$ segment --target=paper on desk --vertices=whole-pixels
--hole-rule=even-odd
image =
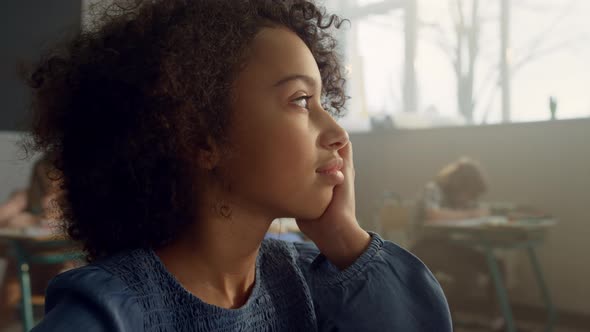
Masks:
[[[447,226],[452,227],[470,227],[491,226],[495,226],[508,224],[509,220],[505,217],[501,216],[489,216],[485,217],[458,220],[438,221],[425,224],[428,225]]]

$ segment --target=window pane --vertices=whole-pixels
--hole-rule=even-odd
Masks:
[[[521,1],[513,7],[513,15],[512,44],[514,53],[512,61],[513,71],[512,121],[531,121],[546,120],[550,118],[549,97],[554,96],[557,100],[557,118],[560,119],[590,116],[590,95],[588,91],[590,84],[590,47],[589,43],[590,29],[588,18],[590,11],[590,1],[537,0],[533,1]],[[517,22],[527,22],[527,24],[517,24]]]

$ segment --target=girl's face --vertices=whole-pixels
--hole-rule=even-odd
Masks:
[[[306,45],[296,34],[285,28],[263,28],[253,41],[246,65],[236,78],[232,103],[232,119],[229,130],[229,140],[234,152],[224,160],[223,165],[230,180],[232,201],[252,212],[271,218],[283,217],[312,218],[319,217],[330,203],[334,187],[342,182],[344,177],[340,170],[342,161],[338,153],[348,142],[348,135],[320,105],[321,89],[321,79],[319,70],[312,54]]]

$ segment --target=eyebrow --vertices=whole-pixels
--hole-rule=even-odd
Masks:
[[[272,86],[277,87],[291,81],[300,80],[311,86],[316,86],[317,84],[316,80],[310,76],[301,74],[293,74],[285,77],[276,82],[276,83]]]

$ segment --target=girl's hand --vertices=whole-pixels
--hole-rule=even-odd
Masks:
[[[297,223],[301,231],[314,242],[329,261],[340,269],[344,269],[352,264],[366,249],[370,241],[370,235],[360,227],[357,221],[355,211],[354,172],[352,149],[353,144],[349,143],[337,151],[344,161],[342,170],[344,177],[343,183],[334,187],[332,200],[322,215],[316,219],[297,219]]]

